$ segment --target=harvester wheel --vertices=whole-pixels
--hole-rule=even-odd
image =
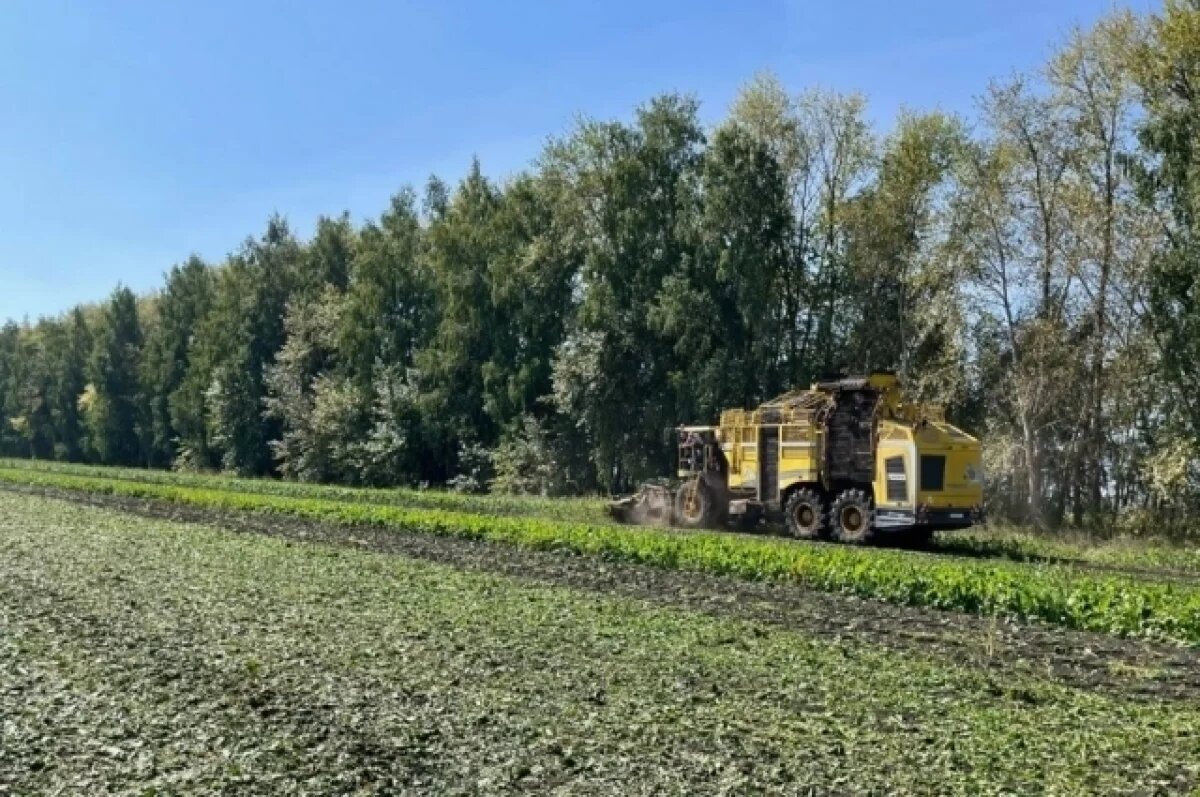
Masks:
[[[831,528],[834,539],[844,543],[855,544],[865,544],[871,541],[874,533],[874,513],[870,502],[864,491],[856,489],[842,491],[834,503],[831,514]]]
[[[801,488],[794,491],[789,497],[784,508],[785,520],[788,533],[797,539],[819,539],[824,533],[826,528],[825,505],[820,495],[814,490],[807,488]]]
[[[675,497],[675,520],[678,525],[687,528],[706,528],[715,526],[718,514],[715,499],[711,489],[700,479],[692,479],[682,485],[678,490]]]

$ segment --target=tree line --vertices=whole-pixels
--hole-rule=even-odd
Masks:
[[[1152,530],[1180,526],[1200,501],[1200,63],[1200,0],[1170,0],[1155,16],[1120,11],[1068,37],[1041,71],[992,82],[972,123],[941,112],[903,112],[885,135],[871,126],[863,96],[818,90],[793,93],[768,74],[746,85],[720,124],[704,126],[695,99],[675,94],[654,97],[624,121],[585,120],[547,144],[529,170],[502,181],[488,178],[477,161],[456,186],[432,177],[422,191],[402,188],[379,217],[356,226],[346,214],[321,219],[307,242],[278,217],[219,264],[192,257],[170,270],[160,291],[141,297],[120,286],[105,303],[0,329],[0,454],[155,467],[210,469],[344,484],[431,484],[553,494],[619,490],[672,470],[671,426],[713,420],[722,408],[751,405],[830,372],[896,369],[920,398],[945,405],[951,418],[984,439],[990,511],[1022,521]]]

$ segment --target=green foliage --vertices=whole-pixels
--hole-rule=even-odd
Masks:
[[[504,494],[551,496],[580,494],[590,477],[586,454],[575,445],[569,430],[551,427],[548,423],[527,414],[510,426],[491,455],[492,466],[496,474],[490,484],[491,489]]]
[[[85,414],[91,448],[104,464],[131,465],[143,461],[143,437],[146,421],[139,377],[142,336],[135,295],[128,288],[120,287],[102,310],[94,341],[87,374],[92,389]]]
[[[389,211],[376,223],[368,223],[361,233],[342,310],[335,348],[341,370],[355,394],[358,408],[368,407],[365,435],[345,441],[358,447],[357,457],[362,465],[349,481],[375,485],[413,483],[426,477],[429,466],[424,443],[415,368],[417,352],[429,341],[435,319],[435,293],[429,277],[424,235],[412,191],[404,190],[393,197]]]
[[[104,479],[112,479],[143,484],[202,488],[224,491],[294,498],[310,498],[434,509],[489,515],[516,515],[595,524],[609,522],[605,511],[606,501],[596,498],[548,498],[526,495],[460,493],[441,489],[419,489],[407,488],[371,489],[331,485],[319,485],[260,478],[244,478],[227,475],[171,472],[146,469],[105,467],[46,461],[0,460],[0,468],[20,471]]]
[[[376,222],[368,223],[361,232],[352,268],[337,348],[348,373],[364,393],[369,393],[378,367],[411,368],[416,350],[427,340],[433,320],[433,297],[423,252],[424,236],[412,191],[405,190],[393,196],[389,210]]]
[[[1200,6],[1186,0],[1166,0],[1164,14],[1152,21],[1149,36],[1134,56],[1134,73],[1144,97],[1145,116],[1138,131],[1143,156],[1138,161],[1141,190],[1145,199],[1159,209],[1167,227],[1165,239],[1155,253],[1149,283],[1150,312],[1147,317],[1162,355],[1164,372],[1175,389],[1174,399],[1191,438],[1200,434],[1200,291],[1197,264],[1200,259],[1200,188],[1195,177],[1200,161],[1200,95],[1195,87],[1200,84]]]
[[[493,475],[492,451],[479,444],[475,443],[460,444],[456,459],[458,471],[446,484],[453,490],[462,493],[480,493],[484,492]]]
[[[335,481],[361,484],[369,467],[363,442],[369,420],[369,409],[349,378],[341,375],[336,346],[344,303],[342,295],[330,284],[316,299],[299,301],[289,307],[285,323],[287,339],[266,376],[268,395],[265,400],[266,416],[280,421],[283,427],[281,437],[270,444],[280,472],[285,476],[307,481]]]
[[[158,322],[147,337],[143,365],[152,432],[150,463],[156,466],[169,465],[179,453],[177,449],[180,440],[203,439],[203,421],[188,410],[185,384],[197,345],[196,336],[200,324],[212,307],[214,275],[211,268],[197,257],[192,257],[182,265],[177,265],[168,273],[165,287],[156,304]]]
[[[84,456],[84,420],[80,415],[79,398],[86,387],[88,357],[93,346],[92,333],[82,311],[76,308],[69,315],[57,340],[58,344],[52,352],[48,353],[47,366],[52,376],[51,410],[55,431],[55,458],[61,460],[78,460]]]
[[[674,343],[674,369],[669,381],[678,393],[679,417],[713,418],[730,406],[751,406],[781,392],[786,386],[779,344],[787,327],[782,305],[776,301],[789,266],[790,219],[783,173],[765,145],[735,123],[718,129],[707,149],[699,176],[703,202],[702,214],[696,223],[696,246],[693,257],[684,257],[675,272],[666,278],[650,317],[658,330]]]
[[[28,453],[22,446],[18,432],[13,428],[12,420],[18,416],[17,405],[14,394],[19,379],[18,370],[20,361],[17,356],[21,335],[21,329],[17,324],[10,322],[0,327],[0,453],[11,455],[24,455]]]
[[[497,428],[505,428],[526,414],[543,419],[553,413],[545,400],[552,390],[552,365],[555,349],[562,339],[574,311],[573,287],[578,265],[556,222],[556,204],[563,187],[543,178],[522,175],[506,186],[492,222],[492,233],[496,240],[495,251],[489,262],[488,279],[495,323],[490,329],[491,358],[482,366],[484,410]]]
[[[247,241],[240,254],[229,261],[219,278],[213,309],[205,319],[204,335],[210,348],[196,370],[209,379],[203,388],[203,403],[207,434],[198,447],[220,453],[222,467],[243,474],[265,474],[273,469],[269,442],[279,438],[281,431],[279,419],[262,417],[267,390],[266,370],[285,341],[284,317],[304,251],[282,219],[272,217],[262,238]]]
[[[951,172],[966,137],[958,120],[940,114],[918,115],[906,114],[901,116],[896,130],[884,144],[877,182],[858,196],[848,210],[849,259],[855,293],[872,299],[860,306],[848,343],[847,361],[860,371],[882,368],[898,370],[918,397],[947,405],[960,397],[964,386],[964,324],[962,279],[946,251],[946,231],[938,229],[939,220],[946,216]]]
[[[336,219],[322,217],[318,220],[314,237],[305,249],[299,264],[295,291],[305,296],[316,294],[328,288],[341,292],[346,290],[352,273],[358,242],[358,234],[346,212]]]
[[[491,362],[498,333],[506,327],[492,298],[491,267],[500,252],[501,242],[495,232],[495,220],[502,200],[499,192],[484,175],[476,160],[442,213],[432,221],[428,230],[429,260],[439,314],[436,330],[428,345],[416,356],[421,388],[420,402],[432,455],[445,475],[459,474],[469,481],[474,463],[459,463],[459,453],[492,444],[496,437],[496,421],[486,412],[485,384],[492,369]]]
[[[1023,562],[1046,562],[1098,567],[1186,580],[1200,573],[1200,550],[1193,546],[1173,544],[1160,534],[1146,533],[1137,527],[1138,515],[1132,515],[1124,536],[1099,538],[1089,536],[1030,533],[1028,529],[999,526],[952,535],[937,541],[936,549],[949,553],[1002,558]]]
[[[86,385],[88,361],[92,353],[91,335],[82,311],[76,310],[63,319],[42,319],[34,327],[23,330],[12,324],[0,331],[0,428],[0,450],[34,457],[81,460],[86,450],[85,432],[78,402]]]
[[[669,377],[683,369],[672,340],[654,320],[655,309],[672,289],[672,275],[678,274],[693,254],[698,181],[704,137],[694,99],[666,95],[638,109],[634,126],[585,121],[571,138],[552,144],[546,156],[547,179],[565,184],[559,207],[567,224],[574,228],[582,296],[573,327],[559,346],[554,373],[554,400],[558,410],[576,419],[587,436],[587,444],[601,484],[614,490],[662,471],[669,461],[665,430],[679,419],[680,395]]]

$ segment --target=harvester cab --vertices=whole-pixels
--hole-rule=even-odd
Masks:
[[[733,523],[744,529],[758,528],[764,520],[769,527],[782,527],[792,536],[808,539],[828,538],[847,543],[865,543],[887,535],[929,536],[935,529],[964,528],[982,520],[982,467],[979,441],[947,422],[940,407],[908,402],[894,373],[874,373],[868,376],[819,381],[807,390],[792,391],[748,410],[734,409],[723,412],[716,426],[687,426],[678,428],[677,486],[654,485],[610,505],[611,513],[623,521],[671,523],[690,528],[721,527]]]

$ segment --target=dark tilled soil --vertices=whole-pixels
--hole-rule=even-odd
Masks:
[[[60,489],[3,485],[0,489],[60,499],[91,506],[117,509],[144,517],[219,526],[237,532],[268,535],[291,540],[348,546],[591,591],[618,594],[665,606],[770,623],[793,629],[815,638],[879,645],[890,649],[942,656],[949,660],[996,671],[1017,671],[1051,679],[1072,686],[1140,699],[1200,700],[1200,650],[1035,624],[1021,625],[991,618],[887,604],[785,584],[749,582],[694,572],[658,569],[560,553],[533,551],[497,544],[363,526],[342,526],[284,516],[206,509],[144,499],[88,494]]]

